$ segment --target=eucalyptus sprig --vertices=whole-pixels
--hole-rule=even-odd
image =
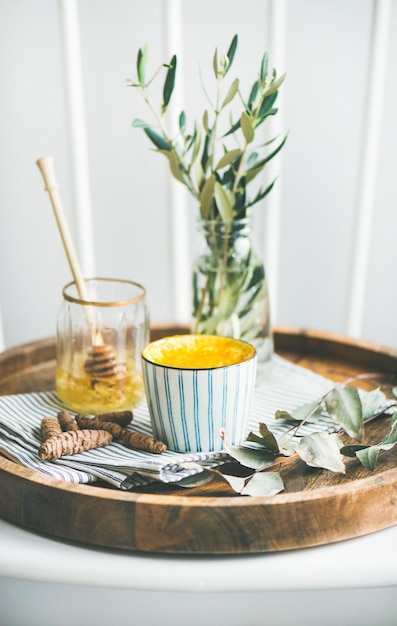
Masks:
[[[292,422],[293,426],[287,432],[290,438],[293,433],[295,441],[285,443],[285,433],[277,438],[264,423],[259,423],[258,433],[250,432],[242,445],[233,445],[228,442],[226,431],[221,432],[225,450],[231,458],[252,472],[243,477],[226,474],[219,470],[207,470],[196,479],[201,483],[212,480],[216,476],[227,482],[233,490],[241,495],[262,496],[274,495],[284,490],[284,485],[279,471],[268,471],[277,468],[281,459],[295,454],[308,466],[343,474],[347,472],[342,456],[356,457],[367,470],[374,471],[381,450],[389,450],[397,444],[397,410],[391,414],[389,434],[378,442],[370,445],[361,444],[366,424],[397,407],[397,400],[391,400],[378,388],[361,396],[357,387],[351,385],[352,377],[343,383],[339,383],[316,401],[301,406],[290,412],[279,410],[275,412],[275,418]],[[306,422],[314,422],[324,415],[329,415],[339,428],[339,432],[329,432],[319,431],[300,437],[298,432]],[[343,445],[339,436],[342,431],[359,443]],[[354,378],[373,377],[373,374],[364,374]],[[391,391],[397,398],[397,387]],[[194,476],[188,486],[194,486]]]
[[[200,120],[188,125],[186,111],[179,112],[177,132],[173,134],[168,128],[166,115],[174,89],[177,69],[177,56],[173,56],[169,64],[164,64],[148,79],[146,70],[148,53],[147,45],[139,49],[136,62],[136,79],[127,79],[127,85],[136,88],[143,98],[154,118],[154,124],[135,118],[132,125],[143,129],[157,151],[167,157],[172,175],[185,186],[200,204],[200,214],[203,219],[220,219],[226,222],[246,217],[248,209],[261,200],[272,190],[275,180],[266,186],[260,186],[253,197],[248,197],[248,186],[263,170],[268,162],[276,156],[286,142],[286,136],[277,143],[277,138],[265,143],[255,143],[259,128],[267,118],[276,114],[278,110],[275,106],[279,88],[285,79],[285,75],[278,77],[275,70],[269,70],[268,53],[263,54],[257,76],[245,100],[241,94],[239,77],[226,84],[225,79],[233,63],[238,43],[238,36],[235,34],[226,54],[221,54],[215,49],[212,66],[215,82],[215,96],[203,113]],[[166,70],[161,103],[155,105],[151,98],[151,86],[164,68]],[[229,119],[225,123],[225,116],[232,102],[239,104],[239,113],[230,113]]]

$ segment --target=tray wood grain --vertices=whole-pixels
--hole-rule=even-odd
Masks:
[[[348,459],[346,476],[310,468],[295,458],[280,461],[279,470],[287,487],[284,492],[272,497],[242,497],[235,494],[223,482],[215,480],[202,487],[187,490],[156,484],[129,493],[99,485],[78,485],[52,479],[0,457],[0,516],[24,527],[63,539],[116,549],[177,554],[229,554],[274,551],[306,547],[339,541],[371,533],[397,523],[397,450],[387,452],[382,452],[375,472],[367,471],[356,459]],[[274,333],[276,352],[286,358],[336,381],[365,372],[377,372],[379,379],[360,383],[363,388],[372,388],[378,384],[395,385],[397,381],[397,352],[384,347],[335,335],[306,330],[279,328]],[[0,395],[52,389],[54,385],[55,351],[54,338],[49,338],[7,350],[0,354]],[[377,441],[389,430],[389,420],[381,419],[366,426],[366,442]],[[187,331],[185,327],[170,326],[152,328],[152,338]]]

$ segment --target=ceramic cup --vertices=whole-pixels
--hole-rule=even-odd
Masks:
[[[142,367],[145,390],[154,436],[165,443],[169,449],[182,452],[220,451],[224,445],[219,431],[225,428],[228,441],[235,444],[240,443],[246,436],[247,424],[255,383],[257,356],[255,348],[246,342],[227,337],[203,335],[177,335],[152,342],[142,351]]]

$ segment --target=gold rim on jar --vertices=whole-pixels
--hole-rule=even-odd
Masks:
[[[73,281],[64,286],[62,292],[63,298],[67,301],[77,304],[99,307],[116,307],[132,305],[142,301],[146,295],[146,289],[139,283],[133,281],[121,279],[115,279],[99,277],[84,279],[84,283],[95,282],[93,281],[101,282],[125,284],[136,287],[143,292],[139,295],[130,299],[115,301],[105,301],[85,300],[68,294],[67,291],[71,286],[75,286],[77,282]]]

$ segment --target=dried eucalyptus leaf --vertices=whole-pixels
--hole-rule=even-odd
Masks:
[[[285,419],[294,420],[293,414],[289,412],[284,410],[276,410],[275,415],[275,419]]]
[[[389,447],[394,447],[391,445],[387,447],[375,446],[369,446],[358,451],[357,449],[356,456],[360,461],[365,468],[371,471],[373,471],[375,468],[379,454],[381,449],[389,449]]]
[[[252,477],[247,480],[245,485],[241,491],[240,490],[241,495],[254,496],[272,496],[284,490],[284,485],[281,476],[275,472],[256,472]]]
[[[296,443],[290,440],[284,443],[283,444],[282,438],[283,440],[283,436],[281,436],[278,441],[279,449],[279,454],[284,456],[289,457],[295,454],[296,447]]]
[[[386,438],[382,440],[379,444],[370,446],[364,449],[356,451],[356,456],[366,468],[370,470],[374,470],[375,468],[378,456],[381,450],[385,450],[384,451],[392,449],[397,442],[397,421],[393,421],[390,432]]]
[[[321,415],[322,411],[322,407],[318,400],[313,402],[307,403],[297,408],[290,412],[283,410],[277,410],[275,414],[275,419],[288,419],[298,421],[312,422],[317,420]]]
[[[244,487],[246,479],[246,478],[231,475],[227,474],[223,474],[220,472],[213,471],[214,475],[215,473],[219,475],[224,481],[228,483],[233,490],[237,493],[241,493],[241,491]]]
[[[365,420],[371,417],[384,407],[387,401],[385,394],[381,391],[380,387],[365,394],[362,399],[362,405],[363,419]]]
[[[340,442],[338,436],[334,433],[330,434],[322,432],[319,432],[303,437],[296,448],[296,451],[300,458],[308,465],[312,467],[317,467],[340,473],[345,473],[346,469],[340,454]]]
[[[292,415],[295,420],[308,422],[312,422],[317,420],[321,417],[322,411],[322,405],[317,401],[313,401],[315,402],[308,403],[297,408],[292,411]]]
[[[275,454],[264,449],[254,448],[242,445],[232,445],[225,441],[225,451],[242,465],[251,469],[260,470],[270,467],[273,463],[276,456]]]
[[[199,473],[187,477],[179,481],[178,481],[177,485],[187,489],[196,487],[201,486],[210,482],[214,479],[215,475],[211,470],[204,470]]]
[[[333,389],[327,396],[325,400],[326,407],[329,414],[345,431],[352,438],[360,442],[363,436],[364,430],[362,406],[361,400],[356,387],[350,386]]]
[[[279,447],[277,441],[275,437],[267,427],[265,423],[259,423],[259,436],[252,432],[249,433],[247,437],[247,441],[254,442],[258,444],[264,448],[272,452],[279,453]]]

